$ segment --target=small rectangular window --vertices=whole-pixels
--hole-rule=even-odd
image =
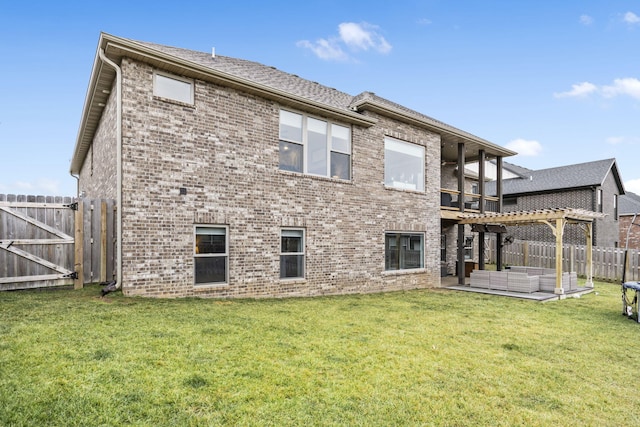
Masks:
[[[281,232],[281,244],[280,267],[280,278],[304,278],[305,251],[304,250],[304,231],[299,229],[283,229]]]
[[[602,189],[597,189],[597,206],[596,211],[602,213],[603,211],[603,193]]]
[[[517,197],[504,197],[503,200],[503,205],[508,206],[517,205]]]
[[[390,232],[385,234],[385,270],[419,269],[424,267],[424,234],[420,233],[394,233]]]
[[[156,73],[154,75],[154,84],[153,91],[155,96],[170,99],[184,103],[194,105],[193,86],[193,82],[176,76],[172,76]]]
[[[423,146],[408,143],[385,136],[384,142],[385,146],[385,185],[394,188],[420,191],[424,191],[424,175],[425,151]]]
[[[226,227],[215,227],[197,226],[195,236],[194,262],[195,266],[195,285],[203,284],[226,283],[228,279],[228,250],[227,231]]]

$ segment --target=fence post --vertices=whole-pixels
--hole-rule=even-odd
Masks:
[[[107,279],[107,203],[103,200],[101,203],[101,209],[100,213],[101,217],[100,234],[100,264],[99,281],[104,283]]]
[[[84,226],[83,219],[83,214],[84,208],[82,200],[77,200],[77,208],[75,212],[74,237],[74,264],[76,276],[74,280],[74,289],[82,289],[84,282],[84,261],[83,257],[84,253],[84,241],[83,230]]]

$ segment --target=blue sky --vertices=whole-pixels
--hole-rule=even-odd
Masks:
[[[142,0],[112,1],[0,1],[0,146],[3,159],[0,171],[0,193],[21,194],[75,195],[75,181],[68,172],[100,31],[127,38],[210,52],[215,45],[217,54],[258,61],[354,95],[368,90],[521,154],[505,160],[534,170],[616,157],[627,191],[640,192],[640,1],[594,0],[526,0],[320,1],[200,1],[162,2]]]

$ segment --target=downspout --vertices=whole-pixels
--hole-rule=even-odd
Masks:
[[[117,231],[116,254],[117,263],[116,270],[116,279],[118,288],[122,288],[122,196],[122,76],[120,67],[105,56],[104,49],[99,49],[99,56],[104,63],[112,67],[116,72],[116,151],[117,164],[116,183],[116,196],[117,210],[116,215]]]
[[[70,175],[74,178],[76,179],[76,197],[79,198],[80,187],[79,180],[79,175],[76,175],[71,172],[70,171]]]

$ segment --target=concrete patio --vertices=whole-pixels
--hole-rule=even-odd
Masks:
[[[579,287],[575,290],[567,291],[562,295],[558,295],[548,292],[534,292],[530,293],[505,291],[499,290],[471,287],[469,277],[465,278],[465,285],[458,284],[458,276],[447,276],[441,278],[441,284],[442,288],[459,291],[469,292],[523,299],[541,302],[546,302],[569,298],[578,298],[585,294],[593,292],[594,288]]]

